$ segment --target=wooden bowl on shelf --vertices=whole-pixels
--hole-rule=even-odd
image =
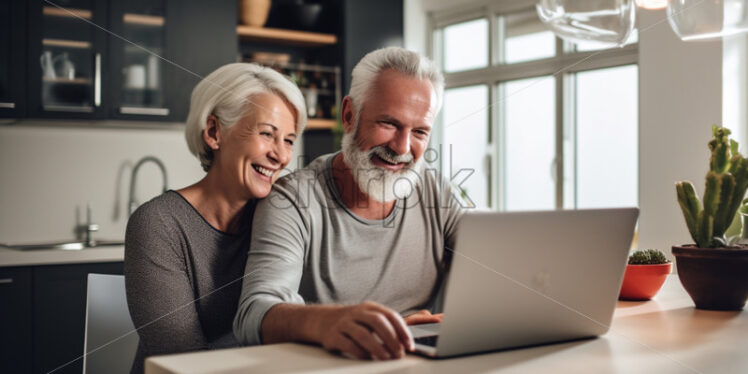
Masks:
[[[240,0],[239,3],[240,7],[239,12],[242,24],[254,27],[263,27],[267,20],[271,5],[271,0]]]

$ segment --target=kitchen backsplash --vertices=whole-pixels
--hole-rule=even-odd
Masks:
[[[105,239],[123,239],[127,220],[127,201],[132,167],[142,156],[153,155],[162,160],[167,168],[170,188],[179,188],[192,183],[204,175],[198,161],[187,150],[182,129],[176,125],[174,129],[137,129],[82,127],[35,126],[25,125],[0,126],[0,242],[33,242],[70,239],[76,236],[76,225],[84,224],[86,219],[86,205],[90,204],[92,211],[92,221],[101,227],[95,237]],[[160,173],[155,164],[144,164],[138,176],[137,198],[141,203],[159,194],[162,184]]]
[[[197,159],[189,153],[183,136],[183,127],[175,125],[170,129],[161,124],[155,129],[142,129],[148,123],[137,123],[142,128],[80,127],[37,124],[26,122],[21,125],[0,125],[0,242],[13,243],[27,243],[73,239],[76,234],[76,226],[86,222],[86,205],[90,204],[92,211],[92,221],[100,226],[100,231],[95,234],[96,238],[121,240],[124,236],[127,219],[127,203],[132,168],[139,159],[148,155],[156,156],[165,164],[168,174],[169,188],[176,189],[192,184],[204,176]],[[161,174],[154,163],[146,163],[140,169],[137,181],[137,201],[142,203],[159,194],[162,186]]]

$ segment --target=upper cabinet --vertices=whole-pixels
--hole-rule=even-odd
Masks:
[[[88,0],[63,1],[64,6],[54,6],[49,3],[33,0],[28,2],[29,12],[28,101],[28,112],[32,117],[55,118],[61,117],[76,118],[102,118],[105,114],[105,101],[104,94],[108,88],[104,80],[104,69],[107,35],[98,28],[106,26],[107,3],[102,1]]]
[[[169,118],[175,103],[169,101],[167,91],[169,87],[164,75],[166,63],[172,56],[171,50],[175,47],[171,41],[167,41],[167,29],[174,27],[167,17],[167,0],[137,0],[133,1],[112,1],[110,7],[110,24],[112,32],[122,37],[110,38],[109,47],[111,79],[111,105],[110,112],[112,117],[128,119],[133,116]]]
[[[191,91],[201,79],[222,65],[238,61],[253,61],[272,66],[293,79],[300,86],[307,102],[310,129],[327,130],[335,125],[341,97],[346,90],[352,67],[366,52],[382,46],[402,44],[402,0],[396,0],[280,0],[264,1],[268,17],[258,24],[239,21],[239,10],[258,1],[230,0],[62,0],[50,2],[42,0],[0,0],[0,118],[24,118],[126,120],[183,122],[188,114]],[[330,150],[333,141],[314,139],[321,152]]]
[[[26,66],[25,56],[26,40],[26,5],[23,1],[11,0],[0,0],[0,117],[20,117],[25,110]]]
[[[191,90],[203,77],[220,66],[236,60],[236,31],[232,24],[237,17],[235,0],[220,0],[208,2],[197,0],[62,0],[57,2],[0,0],[0,61],[0,117],[71,119],[112,119],[180,122],[186,120]]]

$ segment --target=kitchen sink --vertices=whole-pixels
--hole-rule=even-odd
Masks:
[[[84,241],[51,242],[28,244],[0,244],[0,247],[5,247],[10,249],[26,251],[33,250],[80,250],[90,248],[108,247],[115,246],[120,246],[124,245],[124,241],[104,240],[97,240],[89,245]]]

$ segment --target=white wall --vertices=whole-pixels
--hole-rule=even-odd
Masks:
[[[723,42],[723,101],[722,105],[723,111],[723,124],[733,131],[733,138],[739,141],[741,153],[748,154],[748,120],[748,62],[748,35],[742,34],[726,38]]]
[[[93,211],[93,221],[101,226],[96,237],[104,239],[123,239],[126,224],[128,192],[132,167],[144,155],[155,155],[166,164],[169,180],[169,188],[180,188],[198,181],[204,174],[197,160],[188,152],[181,127],[170,129],[136,129],[32,125],[28,122],[22,125],[0,125],[0,242],[23,243],[74,239],[76,225],[85,223],[86,204],[90,204]],[[151,163],[141,167],[137,188],[139,201],[143,202],[160,193],[162,182],[157,167]]]
[[[680,180],[691,180],[701,195],[708,166],[709,151],[706,143],[711,139],[711,125],[722,123],[722,42],[682,42],[676,37],[667,21],[661,22],[666,16],[664,10],[654,11],[638,10],[639,39],[640,104],[639,173],[640,185],[639,190],[641,213],[639,224],[640,233],[639,248],[658,248],[669,254],[670,246],[693,242],[688,232],[677,202],[674,183]]]
[[[677,203],[674,184],[677,180],[692,180],[700,192],[707,169],[709,153],[707,143],[711,136],[711,125],[722,123],[723,109],[723,58],[721,42],[682,42],[675,35],[668,24],[664,10],[656,11],[638,10],[639,46],[639,88],[640,92],[639,119],[639,199],[641,207],[639,248],[658,248],[669,254],[671,246],[692,242]],[[405,46],[414,50],[425,51],[427,18],[424,13],[441,10],[454,3],[440,0],[405,0]],[[745,91],[748,82],[743,79],[739,86]],[[745,70],[745,55],[740,65]],[[733,104],[730,115],[736,116]],[[744,96],[740,101],[745,106],[746,101]]]

